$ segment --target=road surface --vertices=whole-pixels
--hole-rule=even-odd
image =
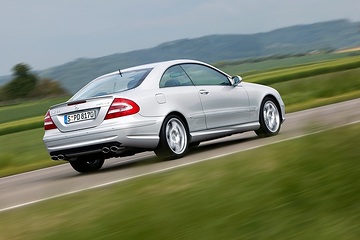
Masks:
[[[124,158],[118,158],[107,160],[101,170],[95,173],[87,174],[81,174],[74,171],[69,164],[62,165],[8,177],[0,178],[0,212],[55,198],[89,189],[106,186],[142,176],[157,173],[211,159],[224,155],[291,139],[301,136],[357,122],[360,122],[360,99],[356,99],[349,101],[340,103],[293,113],[286,115],[286,120],[282,127],[279,135],[269,138],[258,138],[254,132],[239,134],[224,138],[201,143],[199,147],[192,150],[183,158],[171,161],[158,162],[153,152],[147,152]]]

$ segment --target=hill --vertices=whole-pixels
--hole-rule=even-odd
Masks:
[[[356,23],[345,20],[337,20],[333,21],[288,27],[264,33],[250,34],[246,35],[242,34],[212,35],[190,39],[182,39],[163,43],[155,47],[123,53],[119,53],[102,57],[89,59],[85,58],[80,58],[68,63],[37,72],[42,77],[47,77],[58,80],[69,92],[74,93],[92,79],[106,73],[136,65],[159,61],[181,58],[195,59],[211,63],[226,60],[249,58],[272,55],[304,53],[315,50],[322,49],[331,50],[360,45],[359,23]],[[5,82],[7,78],[1,77],[0,82]]]

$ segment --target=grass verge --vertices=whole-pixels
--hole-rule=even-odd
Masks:
[[[25,119],[8,122],[1,124],[0,125],[0,136],[2,135],[14,133],[43,127],[44,123],[44,116],[37,116],[39,117],[34,117]]]
[[[42,168],[52,166],[58,164],[57,162],[51,161],[47,151],[43,143],[42,139],[44,131],[41,127],[36,129],[0,136],[0,177],[24,172]]]
[[[40,116],[45,116],[46,112],[49,108],[49,107],[58,103],[66,101],[69,97],[62,97],[60,98],[47,99],[41,100],[25,101],[21,103],[14,105],[0,107],[0,124],[6,123],[8,122],[21,120]]]
[[[325,98],[313,99],[288,105],[286,105],[286,112],[289,113],[303,110],[308,109],[319,107],[331,104],[333,104],[354,99],[360,98],[360,91],[351,91],[353,92],[349,92],[342,94],[330,97]]]
[[[0,221],[2,228],[1,239],[52,239],[212,239],[357,239],[360,234],[360,152],[357,145],[360,140],[360,123],[344,127],[232,155],[218,159],[155,175],[144,177],[124,183],[72,195],[15,210],[0,213]]]

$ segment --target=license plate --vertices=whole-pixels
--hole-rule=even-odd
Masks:
[[[93,119],[95,119],[96,115],[96,114],[95,110],[88,110],[90,111],[85,111],[74,113],[75,114],[64,115],[64,120],[65,124],[69,124],[71,123],[83,121]]]

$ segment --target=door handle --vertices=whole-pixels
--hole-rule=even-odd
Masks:
[[[200,94],[205,95],[209,94],[209,92],[205,90],[200,90],[200,92],[199,90]]]

